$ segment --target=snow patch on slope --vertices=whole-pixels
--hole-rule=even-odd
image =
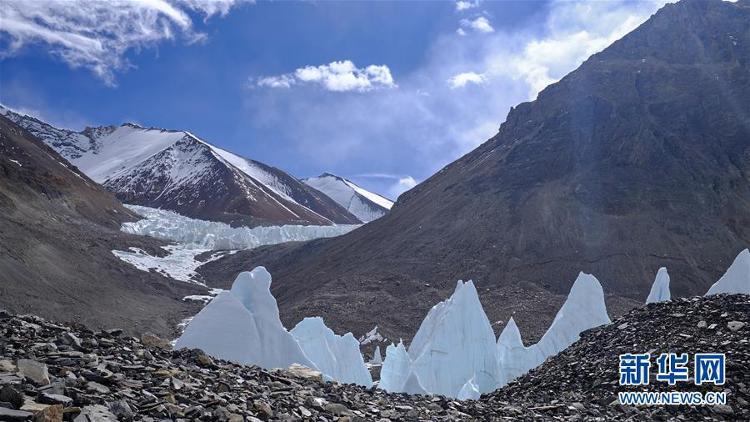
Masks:
[[[198,267],[206,263],[217,259],[227,254],[235,253],[237,251],[228,251],[225,253],[212,255],[208,260],[200,261],[194,258],[199,255],[210,250],[203,248],[195,248],[190,245],[176,244],[178,245],[169,245],[162,247],[168,254],[162,257],[151,255],[147,252],[139,248],[132,247],[127,251],[112,250],[112,253],[120,259],[132,265],[140,270],[149,272],[154,271],[173,279],[186,282],[190,282],[203,285],[200,275],[195,271]]]
[[[97,139],[97,150],[91,150],[79,157],[71,160],[74,164],[91,178],[100,183],[126,172],[133,167],[152,156],[169,147],[186,136],[184,132],[171,131],[152,129],[147,129],[130,125],[123,125]]]

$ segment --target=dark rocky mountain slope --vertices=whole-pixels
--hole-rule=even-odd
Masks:
[[[430,306],[449,296],[457,279],[474,279],[491,321],[506,321],[514,313],[523,334],[535,338],[547,327],[580,270],[596,275],[604,286],[610,313],[616,315],[645,299],[658,267],[667,266],[672,277],[672,291],[676,296],[703,294],[750,242],[750,1],[688,0],[666,6],[637,29],[590,59],[566,77],[542,91],[536,100],[513,107],[496,136],[401,196],[389,214],[340,238],[247,251],[209,264],[201,270],[223,287],[241,270],[264,264],[274,275],[274,290],[287,325],[308,314],[322,314],[335,330],[362,333],[377,323],[390,338],[411,337]]]
[[[199,293],[202,289],[139,270],[121,261],[111,253],[113,249],[125,250],[132,246],[158,253],[160,242],[149,238],[127,235],[118,230],[122,222],[136,219],[135,215],[125,208],[110,194],[66,161],[52,149],[6,118],[0,115],[0,306],[16,312],[28,312],[63,321],[81,321],[95,327],[118,326],[132,332],[152,331],[166,335],[170,334],[180,320],[195,313],[194,305],[185,304],[180,299],[186,295]]]

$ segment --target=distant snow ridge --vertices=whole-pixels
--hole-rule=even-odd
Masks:
[[[359,351],[358,341],[349,333],[343,336],[337,336],[318,318],[306,319],[291,332],[286,331],[280,320],[277,302],[270,292],[271,276],[264,267],[257,267],[251,272],[243,272],[236,278],[230,291],[223,291],[217,296],[191,320],[183,333],[175,342],[175,348],[198,348],[215,357],[243,364],[252,364],[267,368],[286,368],[293,364],[298,364],[321,371],[326,378],[342,382],[356,383],[368,387],[372,385],[372,380]]]
[[[589,274],[581,273],[574,283],[569,295],[549,329],[538,343],[527,348],[523,345],[518,328],[512,318],[496,342],[490,323],[483,310],[472,282],[459,282],[452,296],[432,308],[423,322],[407,352],[402,343],[388,347],[382,369],[380,387],[390,392],[423,392],[465,399],[476,399],[481,394],[492,391],[539,365],[549,357],[558,353],[577,340],[582,331],[610,322],[604,301],[603,289],[597,279]]]
[[[325,237],[339,236],[353,230],[357,225],[311,226],[291,225],[249,228],[245,227],[232,227],[224,223],[207,221],[186,217],[174,212],[146,207],[131,205],[126,207],[146,218],[135,222],[123,223],[122,231],[133,234],[144,235],[198,246],[208,249],[252,249],[260,246],[292,241],[302,241]]]
[[[670,286],[669,288],[670,279],[669,275],[665,267],[661,267],[658,271],[651,289],[646,301],[647,304],[665,301],[669,301],[671,299]]]
[[[711,295],[724,293],[731,294],[750,294],[750,251],[744,248],[735,259],[724,275],[715,283],[711,286],[706,295]]]
[[[386,214],[393,207],[393,202],[377,194],[371,192],[342,177],[327,173],[325,173],[317,177],[303,179],[304,183],[324,193],[362,221],[368,222],[378,218]]]

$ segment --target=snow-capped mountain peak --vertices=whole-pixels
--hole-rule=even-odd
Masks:
[[[111,191],[123,202],[172,210],[191,217],[244,225],[312,224],[317,225],[344,224],[356,224],[362,222],[332,199],[281,170],[240,156],[215,146],[186,131],[144,127],[135,123],[87,128],[80,132],[57,128],[35,118],[21,114],[0,106],[1,113],[52,147],[87,175]]]
[[[364,189],[348,179],[326,172],[317,177],[302,179],[306,184],[324,193],[365,223],[383,216],[393,205],[392,201],[382,196]]]

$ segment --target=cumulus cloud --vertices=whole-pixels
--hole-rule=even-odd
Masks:
[[[19,54],[24,46],[35,43],[45,44],[51,54],[58,57],[73,68],[82,67],[89,69],[106,83],[111,85],[115,84],[115,72],[130,67],[124,56],[128,50],[136,50],[154,45],[162,41],[179,37],[190,43],[204,39],[205,35],[195,30],[188,11],[200,12],[206,19],[214,15],[226,15],[235,4],[248,0],[144,0],[140,1],[122,0],[98,1],[77,0],[65,1],[43,0],[6,0],[0,10],[0,40],[4,36],[8,41],[0,54],[7,57]]]
[[[624,5],[620,7],[601,7],[607,5],[587,4],[570,4],[558,7],[557,14],[553,15],[549,23],[550,35],[529,41],[521,52],[508,61],[498,57],[491,60],[488,72],[505,74],[509,71],[514,72],[529,85],[529,97],[533,97],[545,87],[558,80],[568,72],[579,65],[591,55],[602,50],[637,27],[650,16],[650,8],[645,8],[640,12]]]
[[[392,88],[397,87],[387,65],[370,65],[364,68],[358,68],[350,59],[342,61],[335,61],[328,64],[316,66],[307,66],[296,69],[293,73],[251,79],[251,83],[261,87],[276,88],[288,88],[297,84],[316,84],[329,91],[340,92],[352,91],[363,92],[381,88]]]
[[[541,89],[573,70],[592,53],[600,50],[644,21],[664,3],[660,0],[632,2],[615,0],[606,2],[581,2],[563,1],[551,3],[545,18],[508,32],[498,28],[482,37],[460,37],[451,32],[434,41],[424,63],[413,71],[398,76],[399,89],[380,90],[368,96],[337,96],[323,89],[303,92],[292,89],[278,89],[255,92],[253,100],[246,103],[247,111],[256,129],[276,139],[270,149],[279,142],[289,143],[299,157],[311,167],[329,170],[339,174],[384,173],[401,176],[397,179],[362,179],[366,187],[394,196],[398,185],[406,189],[409,181],[399,182],[407,174],[415,180],[422,180],[496,134],[510,107],[534,98]],[[293,71],[290,84],[302,84]],[[479,85],[483,89],[465,89]]]
[[[448,79],[448,83],[451,88],[460,88],[464,87],[469,84],[475,84],[479,85],[485,82],[485,78],[484,75],[474,72],[464,72],[454,75]]]
[[[458,0],[455,4],[455,11],[460,12],[464,11],[478,7],[479,3],[479,0],[473,0],[475,1],[467,0]]]
[[[398,179],[394,184],[390,187],[389,192],[390,197],[395,199],[399,197],[402,193],[412,188],[417,185],[417,181],[411,176],[407,176]]]
[[[489,20],[489,19],[484,16],[480,16],[474,19],[460,19],[460,28],[456,31],[461,35],[465,35],[467,30],[472,30],[477,32],[486,33],[490,33],[494,32],[494,29]]]

